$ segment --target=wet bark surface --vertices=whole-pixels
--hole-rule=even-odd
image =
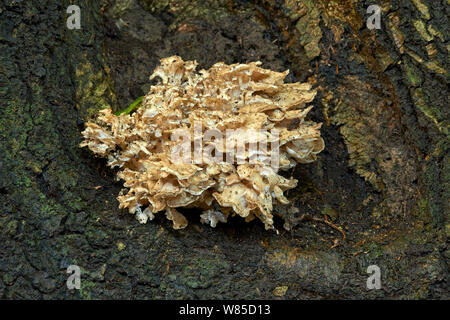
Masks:
[[[449,4],[447,0],[381,1],[381,29],[370,31],[366,26],[368,1],[192,1],[172,0],[80,1],[82,30],[69,30],[66,25],[68,1],[33,1],[7,0],[0,3],[0,203],[0,298],[13,299],[113,299],[237,298],[262,299],[355,298],[421,298],[448,299],[449,172],[448,99]],[[288,192],[291,205],[275,207],[278,235],[265,229],[258,221],[246,223],[237,217],[214,228],[201,224],[197,210],[184,211],[190,223],[186,229],[176,231],[162,215],[143,226],[125,211],[119,210],[116,198],[123,184],[115,179],[115,172],[105,167],[105,161],[78,147],[84,123],[107,105],[117,112],[150,89],[149,76],[161,58],[177,54],[185,60],[197,60],[201,69],[220,61],[230,63],[261,60],[264,68],[280,71],[291,69],[287,81],[311,81],[319,91],[309,118],[323,123],[322,132],[326,147],[317,161],[286,173],[300,180],[297,188]],[[81,266],[81,290],[67,290],[68,265]],[[381,290],[368,290],[366,284],[370,264],[381,267]]]

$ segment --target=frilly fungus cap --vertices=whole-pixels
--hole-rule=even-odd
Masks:
[[[215,227],[218,222],[226,222],[228,217],[236,214],[250,221],[256,217],[262,221],[267,229],[273,229],[272,211],[274,203],[288,204],[283,192],[296,186],[298,180],[283,178],[276,172],[294,167],[298,163],[308,163],[316,160],[316,155],[324,149],[324,142],[320,135],[321,125],[304,120],[311,107],[304,106],[313,100],[316,94],[308,83],[283,83],[288,72],[276,72],[258,67],[262,62],[228,65],[218,62],[209,69],[195,73],[197,61],[184,61],[177,55],[160,60],[161,64],[149,79],[160,78],[159,84],[151,87],[150,92],[144,97],[142,106],[131,114],[116,116],[108,109],[100,110],[101,116],[94,122],[88,122],[86,128],[82,133],[84,138],[81,147],[88,146],[96,155],[107,158],[109,167],[119,167],[117,178],[124,180],[124,188],[118,196],[119,208],[127,208],[142,223],[152,220],[157,212],[165,210],[166,217],[173,222],[174,230],[187,227],[187,219],[175,208],[182,207],[196,207],[202,210],[201,221]]]

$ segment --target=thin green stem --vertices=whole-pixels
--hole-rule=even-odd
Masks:
[[[144,96],[141,96],[131,103],[126,109],[116,112],[115,114],[118,116],[122,114],[128,114],[130,113],[142,103]]]

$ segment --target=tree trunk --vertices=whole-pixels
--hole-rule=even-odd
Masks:
[[[6,0],[0,3],[0,189],[0,298],[116,299],[233,298],[437,298],[448,299],[449,174],[448,41],[449,2],[445,0],[384,1],[381,7],[381,29],[369,30],[366,25],[370,1],[267,1],[103,0],[77,1],[81,11],[81,29],[68,29],[66,9],[73,1],[36,1]],[[208,68],[216,62],[234,63],[261,60],[264,68],[280,71],[290,69],[289,81],[309,81],[319,89],[310,118],[323,124],[322,133],[326,146],[315,163],[298,166],[291,174],[300,181],[296,189],[287,193],[292,205],[274,208],[280,218],[274,222],[281,234],[266,231],[259,221],[246,223],[237,218],[213,228],[201,224],[196,210],[186,213],[191,224],[178,232],[160,214],[153,222],[142,225],[119,207],[116,198],[123,185],[114,179],[115,172],[79,145],[84,122],[94,117],[97,111],[108,106],[117,112],[148,91],[152,83],[147,79],[161,58],[177,54],[185,60],[198,60],[199,68]],[[68,265],[81,267],[81,290],[69,290],[66,286]],[[375,264],[381,269],[381,289],[367,289],[367,267]]]

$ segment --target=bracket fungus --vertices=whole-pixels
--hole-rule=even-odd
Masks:
[[[320,124],[304,120],[312,106],[305,106],[314,99],[316,92],[308,83],[283,83],[288,71],[276,72],[259,67],[261,62],[228,65],[216,62],[209,70],[196,71],[197,61],[183,61],[178,55],[163,59],[149,79],[160,78],[159,83],[151,87],[141,106],[133,113],[116,115],[109,109],[100,110],[101,115],[94,121],[88,122],[82,134],[84,139],[80,146],[86,146],[98,156],[107,158],[108,166],[118,168],[117,178],[124,180],[124,188],[118,196],[119,207],[128,209],[142,223],[152,220],[157,212],[164,211],[176,230],[187,226],[187,219],[176,209],[182,207],[193,207],[201,209],[200,221],[215,227],[218,222],[226,222],[229,215],[238,215],[248,221],[258,218],[264,223],[266,229],[274,229],[272,210],[274,204],[288,204],[283,192],[296,186],[298,180],[286,178],[278,174],[279,170],[287,170],[299,163],[308,163],[316,160],[316,155],[324,149],[324,142],[320,135]]]

